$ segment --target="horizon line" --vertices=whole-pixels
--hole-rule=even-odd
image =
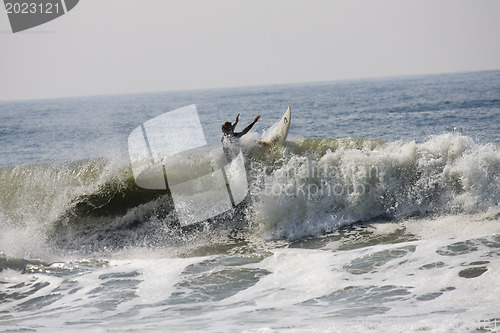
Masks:
[[[90,98],[107,97],[113,97],[131,95],[140,95],[166,93],[176,93],[193,92],[208,91],[252,88],[285,86],[290,85],[310,85],[332,83],[338,82],[371,80],[405,78],[430,76],[439,75],[453,75],[500,71],[500,68],[496,69],[472,70],[467,70],[452,72],[436,72],[413,74],[401,74],[381,76],[372,76],[360,77],[344,78],[329,80],[307,81],[302,81],[281,83],[258,84],[212,87],[208,88],[176,89],[157,90],[116,93],[109,93],[82,95],[77,95],[54,97],[27,98],[25,99],[0,99],[0,103],[30,102],[54,100]]]

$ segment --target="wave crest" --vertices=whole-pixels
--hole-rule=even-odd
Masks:
[[[236,209],[194,228],[204,230],[223,225],[273,239],[295,239],[327,233],[349,224],[377,219],[401,219],[424,215],[446,215],[464,213],[492,212],[496,217],[500,209],[500,149],[492,144],[479,144],[469,137],[457,134],[443,134],[420,143],[399,141],[387,143],[376,139],[299,138],[288,142],[285,147],[260,147],[250,143],[246,148],[246,165],[250,195]],[[154,246],[185,238],[186,234],[178,225],[172,200],[168,191],[140,189],[135,183],[126,157],[113,160],[98,159],[61,164],[23,166],[0,169],[0,220],[3,228],[11,230],[39,230],[41,241],[68,248],[93,250],[141,245]]]

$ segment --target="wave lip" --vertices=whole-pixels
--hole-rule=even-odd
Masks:
[[[251,145],[244,154],[248,195],[237,208],[200,224],[200,230],[209,236],[210,230],[222,227],[241,229],[251,237],[294,240],[332,232],[344,226],[364,221],[383,220],[427,219],[431,217],[479,214],[488,220],[497,219],[500,214],[500,148],[491,144],[479,144],[469,137],[454,133],[436,136],[424,142],[385,142],[374,139],[299,138],[288,142],[285,147],[265,148]],[[136,186],[127,157],[113,160],[96,159],[72,163],[25,166],[0,169],[0,223],[3,230],[3,243],[17,246],[20,235],[37,235],[38,239],[29,243],[90,250],[120,248],[130,246],[156,246],[181,241],[187,232],[180,227],[172,196],[169,191],[145,189]],[[173,176],[182,178],[186,169],[181,164],[172,170]]]
[[[500,150],[492,144],[483,145],[475,143],[471,138],[456,134],[446,134],[433,137],[425,142],[397,142],[385,143],[363,139],[340,140],[330,139],[297,139],[289,145],[290,153],[282,159],[281,165],[276,169],[260,163],[262,170],[254,175],[260,185],[254,189],[254,211],[256,221],[275,237],[293,239],[325,232],[330,232],[343,225],[376,219],[400,219],[424,215],[473,214],[490,210],[499,210],[500,194]]]

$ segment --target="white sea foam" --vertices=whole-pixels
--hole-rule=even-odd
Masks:
[[[498,331],[500,188],[499,146],[499,130],[498,71],[441,76],[223,90],[7,103],[0,103],[0,117],[3,121],[0,184],[0,325],[4,330],[50,332],[87,331],[99,332],[122,331],[284,332],[387,331],[417,332]],[[137,190],[128,166],[126,139],[133,127],[167,111],[186,105],[186,100],[200,100],[200,116],[208,141],[220,138],[220,120],[232,118],[236,112],[264,115],[254,129],[260,131],[282,113],[284,103],[292,105],[296,113],[285,148],[259,149],[257,132],[242,137],[251,194],[240,208],[184,232],[170,226],[174,221],[168,195]]]
[[[471,138],[451,134],[434,137],[423,143],[406,142],[396,142],[380,145],[373,149],[366,148],[358,149],[342,146],[332,151],[328,150],[318,158],[314,153],[291,156],[283,159],[283,165],[271,172],[265,170],[256,177],[261,177],[260,188],[254,204],[255,218],[270,237],[298,238],[333,230],[343,225],[383,217],[403,218],[418,214],[446,215],[483,213],[498,211],[500,199],[500,151],[496,146],[476,144]]]

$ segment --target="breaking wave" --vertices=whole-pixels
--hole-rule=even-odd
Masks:
[[[365,221],[380,220],[393,220],[455,214],[485,214],[486,218],[496,219],[500,214],[500,148],[492,144],[481,144],[466,136],[453,133],[433,137],[422,143],[397,141],[388,143],[375,139],[354,139],[308,138],[291,140],[283,147],[259,147],[254,144],[245,144],[246,165],[249,193],[244,202],[231,211],[208,221],[182,229],[177,221],[174,206],[169,191],[141,189],[135,183],[127,158],[105,159],[93,159],[61,164],[47,164],[20,166],[0,169],[0,221],[4,231],[0,237],[15,251],[18,240],[29,235],[33,248],[46,247],[88,252],[139,246],[159,246],[184,244],[208,234],[213,238],[216,233],[229,237],[239,237],[246,234],[257,235],[261,238],[293,240],[332,232],[343,226]]]

